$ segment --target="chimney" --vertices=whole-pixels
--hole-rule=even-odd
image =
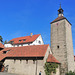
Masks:
[[[33,34],[33,33],[31,33],[30,35],[32,38]]]

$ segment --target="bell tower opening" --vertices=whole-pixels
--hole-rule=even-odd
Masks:
[[[58,17],[63,16],[63,11],[65,11],[61,8],[61,4],[60,3],[60,8],[58,10]]]

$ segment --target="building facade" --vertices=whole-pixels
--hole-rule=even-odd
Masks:
[[[40,34],[36,35],[33,35],[33,33],[31,33],[30,36],[21,37],[15,38],[9,41],[9,42],[3,45],[6,47],[18,47],[31,45],[43,45],[44,43],[42,38]]]
[[[71,28],[72,26],[70,22],[64,17],[63,12],[63,8],[62,10],[61,5],[58,11],[58,16],[55,20],[51,22],[51,49],[53,53],[53,56],[57,58],[56,59],[61,63],[61,75],[65,75],[65,73],[70,71],[74,71],[75,67],[74,66],[74,58],[73,49],[72,34]]]

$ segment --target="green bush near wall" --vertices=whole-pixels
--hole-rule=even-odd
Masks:
[[[69,71],[69,72],[65,74],[67,75],[75,75],[75,72]]]
[[[54,73],[56,73],[56,68],[58,68],[58,64],[54,63],[50,63],[46,62],[44,67],[45,69],[45,71],[46,75],[51,75],[52,71]]]

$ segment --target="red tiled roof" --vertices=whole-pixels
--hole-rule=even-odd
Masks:
[[[51,54],[50,53],[47,59],[47,62],[51,62],[60,63],[57,59],[56,61],[56,58]]]
[[[71,24],[64,16],[59,16],[61,17],[58,17],[54,20],[50,23],[58,22],[57,21],[65,19]]]
[[[32,38],[31,36],[27,36],[23,37],[15,38],[9,41],[10,43],[10,41],[14,41],[13,45],[14,44],[18,44],[23,43],[29,43],[34,41],[41,35],[39,34],[35,35],[32,35]],[[18,41],[21,40],[20,42]],[[24,40],[26,41],[23,41]]]
[[[4,48],[4,46],[1,42],[0,44],[0,48]]]
[[[60,20],[65,19],[67,19],[65,17],[61,16],[59,17],[58,17],[50,23],[53,23]]]
[[[0,60],[4,59],[6,57],[44,57],[46,52],[49,45],[31,45],[33,46],[28,46],[16,47],[6,48],[1,51],[0,52]],[[3,54],[3,51],[8,51],[7,53],[5,54]],[[9,51],[7,50],[11,50]]]

